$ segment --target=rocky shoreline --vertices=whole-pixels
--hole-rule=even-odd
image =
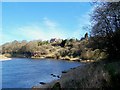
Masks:
[[[50,90],[55,87],[56,87],[56,84],[60,84],[60,87],[59,88],[64,88],[64,84],[67,80],[72,79],[74,74],[72,73],[77,73],[75,72],[79,69],[83,69],[85,67],[83,66],[77,66],[79,67],[72,68],[66,71],[62,71],[62,75],[56,80],[54,80],[48,83],[44,82],[43,81],[44,84],[39,83],[41,84],[37,86],[33,86],[32,89],[33,90],[37,90],[39,89],[42,90],[40,89],[45,90]],[[53,73],[52,75],[54,75]],[[58,90],[59,90],[60,89],[58,89]]]
[[[103,90],[108,88],[111,89],[115,88],[120,86],[119,79],[120,81],[120,69],[119,71],[120,64],[119,66],[120,62],[120,61],[107,63],[103,61],[99,62],[98,62],[82,65],[84,66],[79,66],[75,68],[71,68],[70,70],[66,71],[64,71],[60,77],[60,78],[49,83],[42,84],[42,85],[34,86],[33,85],[32,90],[77,90],[90,88],[103,89]],[[114,72],[113,70],[114,68]],[[112,70],[112,74],[111,72]]]
[[[99,63],[100,64],[94,63],[90,63],[92,64],[88,64],[81,66],[79,66],[75,68],[71,68],[70,70],[62,72],[62,73],[61,77],[56,80],[53,81],[48,83],[44,82],[46,83],[37,86],[33,86],[32,89],[33,90],[50,90],[54,89],[55,90],[59,90],[63,89],[68,90],[70,89],[71,90],[79,90],[79,88],[99,88],[103,87],[101,86],[103,81],[102,81],[103,79],[107,81],[109,77],[108,72],[104,71],[103,66],[104,68],[104,64],[102,62],[101,64]],[[74,88],[72,89],[70,88]],[[76,88],[78,89],[75,89]]]
[[[64,60],[71,61],[75,61],[83,63],[88,63],[95,62],[95,60],[83,60],[77,57],[73,58],[74,57],[67,57],[69,56],[56,58],[54,56],[50,55],[46,55],[39,57],[33,57],[35,56],[29,57],[24,57],[23,55],[20,57],[15,56],[18,58],[26,58],[39,59],[51,59]],[[7,57],[4,55],[0,55],[0,61],[11,60],[13,58],[15,57]]]
[[[60,88],[64,88],[64,81],[65,83],[67,79],[68,81],[71,77],[72,79],[74,74],[72,73],[77,73],[77,70],[81,70],[85,67],[87,66],[83,65],[81,66],[80,66],[73,68],[68,69],[70,70],[60,72],[63,74],[61,76],[53,74],[51,74],[51,76],[59,78],[56,80],[54,80],[48,83],[44,82],[40,82],[40,85],[36,86],[34,86],[33,85],[32,90],[37,90],[39,89],[42,90],[40,89],[45,90],[50,90],[54,88],[55,87],[56,87],[57,84],[60,84]],[[55,89],[55,90],[56,90],[57,89]],[[59,89],[58,88],[58,90],[59,90]]]
[[[52,59],[63,60],[71,61],[75,61],[83,63],[88,63],[95,62],[95,60],[89,60],[91,59],[83,60],[81,59],[76,57],[74,58],[66,57],[68,56],[64,57],[56,58],[52,56],[44,56],[40,57],[30,57],[33,59],[50,59],[48,58]]]

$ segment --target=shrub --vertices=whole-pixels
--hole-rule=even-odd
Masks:
[[[11,57],[11,54],[7,53],[3,55],[6,57]]]
[[[94,53],[94,52],[89,50],[87,51],[83,51],[81,54],[81,58],[86,60],[87,59],[93,59]]]
[[[61,50],[57,52],[60,53],[60,56],[65,57],[67,54],[68,56],[69,50],[65,49],[61,49]]]
[[[100,51],[100,49],[95,49],[94,51],[89,49],[88,50],[84,50],[81,52],[81,56],[79,56],[83,59],[89,59],[98,60],[105,59],[107,56],[108,55],[104,52]]]

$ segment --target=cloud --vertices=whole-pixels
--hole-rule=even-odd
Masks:
[[[46,26],[50,29],[55,29],[57,27],[57,23],[51,20],[46,17],[43,18],[44,21],[43,22],[45,25]]]
[[[93,8],[90,9],[90,10],[83,15],[79,17],[78,18],[78,25],[76,25],[77,27],[75,31],[73,32],[73,36],[79,38],[84,37],[85,33],[88,32],[89,33],[88,29],[86,28],[89,27],[91,25],[90,20],[90,15],[93,10]]]
[[[42,39],[46,38],[44,34],[43,29],[42,30],[39,26],[33,25],[32,26],[31,25],[20,27],[17,29],[19,31],[16,33],[18,37],[19,36],[23,38],[30,39],[28,40],[35,39]]]
[[[20,40],[40,40],[38,39],[43,40],[50,40],[52,38],[61,38],[65,39],[66,34],[65,30],[58,26],[59,24],[55,22],[54,21],[47,18],[43,18],[42,25],[41,22],[36,24],[36,22],[28,25],[20,26],[16,28],[13,29],[11,33],[10,31],[9,34],[3,33],[2,34],[3,40],[8,42],[9,41],[18,40],[22,41]]]

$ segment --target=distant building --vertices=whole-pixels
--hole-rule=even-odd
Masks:
[[[52,38],[50,41],[50,43],[56,42],[58,40],[56,38]]]
[[[50,41],[50,43],[57,42],[61,42],[62,40],[63,39],[52,38]]]

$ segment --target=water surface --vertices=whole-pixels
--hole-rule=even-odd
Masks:
[[[80,65],[83,65],[78,62],[73,62],[61,60],[44,59],[35,60],[26,58],[13,58],[12,60],[6,61],[2,61],[2,88],[31,88],[32,86],[39,85],[39,82],[49,82],[53,80],[57,79],[59,78],[51,76],[51,74],[60,75],[61,75],[61,71],[70,69],[71,68],[76,67]]]

